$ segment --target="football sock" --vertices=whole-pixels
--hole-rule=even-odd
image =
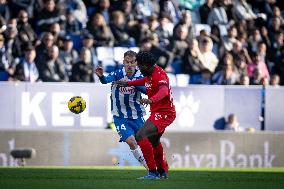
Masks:
[[[154,157],[153,150],[152,146],[148,139],[143,139],[137,143],[139,144],[139,145],[142,151],[147,164],[149,170],[151,171],[156,170],[156,165]]]
[[[136,159],[148,170],[147,164],[142,152],[140,147],[139,145],[136,149],[132,150],[131,151]]]
[[[168,173],[168,166],[165,155],[164,154],[163,148],[161,143],[159,143],[159,145],[155,147],[153,147],[153,151],[156,164],[158,172],[159,170],[159,172],[166,171],[164,172]]]

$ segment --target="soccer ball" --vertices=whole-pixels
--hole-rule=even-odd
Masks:
[[[86,106],[86,102],[85,101],[82,97],[78,96],[75,96],[71,98],[68,103],[68,107],[71,112],[77,114],[81,113],[85,110]]]

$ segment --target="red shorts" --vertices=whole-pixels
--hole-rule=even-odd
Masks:
[[[176,117],[176,113],[175,112],[171,113],[161,112],[153,112],[148,119],[149,120],[156,126],[158,130],[158,134],[162,134],[165,130],[166,127],[170,125],[174,121]]]

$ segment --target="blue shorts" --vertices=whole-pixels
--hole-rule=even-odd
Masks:
[[[120,137],[120,142],[125,142],[126,139],[131,135],[135,137],[135,135],[139,129],[141,127],[142,127],[145,121],[144,121],[143,117],[141,118],[135,119],[123,118],[115,116],[113,116],[114,120],[114,123],[116,127],[116,129]]]

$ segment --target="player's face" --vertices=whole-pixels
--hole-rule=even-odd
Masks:
[[[129,56],[125,56],[123,62],[125,69],[126,73],[131,76],[132,75],[135,73],[135,69],[137,65],[136,58],[134,57]]]
[[[147,65],[143,64],[138,64],[139,69],[141,73],[145,76],[147,76],[151,75],[151,71],[149,70],[151,70]]]

